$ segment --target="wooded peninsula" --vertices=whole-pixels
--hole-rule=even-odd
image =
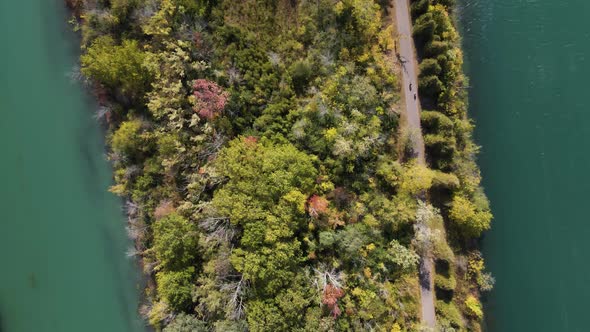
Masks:
[[[108,157],[114,168],[114,185],[109,189],[124,199],[128,220],[127,231],[135,246],[128,254],[139,258],[147,281],[141,315],[158,331],[173,332],[388,331],[481,331],[483,316],[481,294],[492,289],[495,280],[485,269],[479,246],[480,235],[490,227],[492,213],[482,188],[476,158],[478,148],[472,140],[473,122],[467,117],[467,80],[463,72],[463,57],[455,20],[455,0],[410,0],[413,36],[398,35],[392,0],[65,0],[72,12],[71,24],[81,35],[80,71],[99,101],[98,117],[107,125]],[[418,84],[410,93],[402,80],[403,59],[396,55],[398,38],[413,38],[419,67]],[[412,98],[416,92],[421,106],[421,131],[406,126],[404,98]],[[420,289],[433,285],[436,326],[424,324]],[[417,160],[417,142],[424,142],[425,164]],[[425,259],[435,262],[431,276],[420,269]]]

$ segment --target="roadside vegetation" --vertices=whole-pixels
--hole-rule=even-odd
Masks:
[[[480,293],[491,289],[495,280],[484,269],[484,262],[478,250],[478,239],[485,230],[489,229],[492,216],[488,201],[480,185],[480,173],[475,161],[478,150],[472,139],[473,124],[467,116],[467,80],[462,71],[463,62],[459,36],[453,18],[454,0],[412,0],[413,34],[419,58],[419,91],[423,108],[421,119],[428,165],[433,169],[456,176],[457,184],[452,190],[431,190],[431,201],[442,211],[449,241],[454,253],[448,257],[437,256],[435,283],[438,300],[436,304],[437,320],[443,327],[479,331],[483,314],[479,300]],[[459,319],[462,312],[465,319]]]
[[[437,314],[444,329],[476,330],[483,315],[478,295],[493,284],[478,253],[476,240],[489,226],[491,217],[474,159],[477,149],[471,139],[472,125],[467,118],[458,38],[445,2],[414,2],[415,37],[421,50],[420,92],[431,109],[422,113],[429,168],[415,162],[411,134],[399,126],[399,84],[393,61],[393,28],[386,23],[386,2],[369,0],[241,0],[68,0],[75,28],[82,34],[81,72],[91,83],[101,106],[99,114],[108,128],[109,157],[114,167],[115,184],[110,189],[126,201],[129,235],[136,243],[130,254],[139,256],[148,281],[142,315],[158,331],[420,331],[418,264],[421,253],[432,252],[436,255]],[[431,204],[421,202],[426,192]]]

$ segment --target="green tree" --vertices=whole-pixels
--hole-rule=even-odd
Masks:
[[[222,320],[224,321],[219,321],[215,323],[215,327],[214,331],[217,332],[248,332],[248,325],[246,321],[242,320],[232,321],[234,320]]]
[[[442,54],[443,54],[452,49],[453,45],[448,41],[440,41],[434,40],[427,44],[424,50],[424,55],[431,58],[435,58]]]
[[[123,40],[122,45],[116,45],[114,40],[109,36],[102,36],[94,40],[85,55],[81,55],[82,73],[90,77],[103,84],[112,90],[119,91],[133,98],[141,97],[143,93],[147,90],[152,79],[152,75],[148,69],[143,65],[146,58],[146,53],[140,50],[138,42],[134,40]]]
[[[387,184],[392,187],[397,187],[402,177],[403,169],[399,162],[387,157],[381,157],[377,164],[376,174]]]
[[[289,331],[289,327],[288,322],[284,319],[282,311],[276,306],[272,300],[257,300],[249,303],[247,315],[249,330],[253,332],[263,332],[270,331],[285,332]]]
[[[483,311],[481,305],[481,304],[477,298],[472,295],[469,295],[465,301],[464,303],[468,310],[468,313],[473,316],[477,317],[478,319],[482,319],[483,317]]]
[[[195,271],[194,267],[189,267],[179,271],[160,271],[156,273],[156,279],[158,295],[167,303],[172,310],[177,311],[185,311],[192,301],[192,294],[194,289],[193,276]]]
[[[483,231],[489,229],[492,216],[490,212],[486,210],[478,210],[476,206],[468,199],[460,195],[455,195],[449,213],[450,218],[457,223],[464,232],[469,236],[476,237],[480,236]]]
[[[137,155],[141,150],[145,148],[144,144],[145,140],[142,134],[143,130],[142,129],[143,126],[141,121],[137,119],[132,120],[121,123],[120,127],[116,130],[111,138],[111,147],[116,152],[131,156]]]
[[[425,77],[434,75],[435,76],[440,74],[442,70],[442,68],[438,63],[436,59],[432,59],[428,58],[430,59],[425,59],[419,64],[420,77]]]
[[[444,173],[439,171],[435,171],[434,174],[433,185],[434,187],[445,188],[455,190],[453,189],[458,189],[460,186],[460,182],[456,175],[455,175],[451,173]]]
[[[141,2],[138,0],[110,0],[110,5],[112,14],[116,17],[119,24],[128,24],[131,17],[132,12],[137,6]]]
[[[183,313],[179,313],[181,314],[176,315],[170,324],[166,326],[163,330],[163,332],[209,332],[210,330],[205,322],[198,319],[194,316]]]
[[[420,194],[427,190],[431,187],[433,183],[434,175],[433,171],[429,169],[425,166],[415,162],[406,166],[403,173],[400,188],[404,193],[407,193],[415,196]]]
[[[158,262],[157,269],[169,271],[174,270],[181,270],[193,264],[197,256],[197,233],[194,224],[174,212],[156,221],[152,226],[154,238],[152,249]]]
[[[431,134],[436,134],[448,136],[454,136],[453,128],[454,130],[454,125],[452,120],[441,112],[424,110],[420,113],[422,127],[425,132]]]
[[[370,243],[371,243],[372,237],[371,231],[367,225],[360,223],[356,223],[345,227],[336,233],[336,244],[338,256],[342,261],[350,266],[354,266],[357,265],[364,260],[362,249]]]
[[[396,264],[404,270],[410,270],[416,268],[419,261],[419,256],[413,250],[409,249],[402,245],[396,240],[392,240],[389,244],[387,252],[390,256],[391,261]]]
[[[417,40],[417,45],[422,46],[429,41],[433,39],[436,27],[436,24],[432,17],[432,13],[426,13],[418,18],[415,22],[413,26],[413,35]]]
[[[304,60],[300,60],[302,61],[297,61],[290,67],[290,71],[292,79],[294,90],[299,94],[303,94],[312,76],[312,69],[310,64]]]
[[[413,18],[416,18],[424,14],[428,11],[428,8],[431,4],[431,0],[416,0],[418,1],[413,1],[411,5],[411,14]]]
[[[247,250],[239,248],[234,250],[230,260],[235,269],[242,274],[247,280],[251,281],[258,291],[262,294],[272,295],[289,283],[295,275],[294,271],[298,265],[302,260],[300,252],[300,243],[297,241],[288,241],[284,240],[273,245],[267,245],[260,248]]]
[[[302,259],[300,249],[300,241],[295,238],[295,232],[305,224],[305,203],[314,186],[317,175],[312,158],[289,144],[283,145],[275,145],[264,139],[259,142],[252,138],[240,138],[230,142],[228,147],[221,151],[215,163],[216,172],[228,181],[215,192],[212,203],[218,214],[229,218],[231,223],[243,229],[239,247],[234,250],[230,258],[234,268],[253,284],[255,290],[268,294],[273,294],[291,281],[294,275],[294,270]]]
[[[218,209],[221,214],[230,216],[232,224],[244,224],[257,218],[256,214],[263,209],[269,209],[279,203],[282,197],[295,189],[303,193],[310,193],[313,188],[317,173],[311,157],[298,150],[292,144],[276,145],[265,139],[258,142],[254,139],[240,138],[230,142],[228,147],[221,151],[215,163],[216,172],[221,176],[227,178],[227,183],[214,194],[213,203]]]
[[[439,95],[445,88],[444,84],[441,81],[438,76],[423,76],[419,82],[419,90],[421,95],[427,96],[434,99],[435,101],[438,100]]]

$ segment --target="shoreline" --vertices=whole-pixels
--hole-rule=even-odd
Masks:
[[[439,4],[435,4],[434,15],[450,15],[449,34],[453,36],[450,40],[451,49],[447,52],[454,52],[458,64],[455,81],[451,80],[447,85],[443,83],[444,89],[455,90],[450,98],[437,106],[427,99],[426,104],[439,114],[443,114],[452,119],[458,116],[459,121],[468,123],[468,129],[463,138],[465,150],[469,149],[468,153],[457,160],[452,160],[451,163],[468,163],[477,175],[475,179],[479,186],[479,168],[476,163],[476,150],[472,134],[474,126],[468,112],[468,96],[463,87],[457,87],[468,80],[464,73],[461,40],[458,27],[457,9],[458,3],[448,7]],[[466,289],[462,290],[459,282],[452,288],[441,287],[441,284],[435,286],[438,293],[446,289],[446,296],[450,295],[448,291],[454,292],[451,298],[458,297],[458,300],[451,300],[448,305],[456,304],[463,312],[466,317],[476,318],[478,328],[472,327],[473,330],[479,331],[484,321],[482,307],[480,300],[484,292],[490,290],[494,281],[490,274],[483,272],[485,267],[483,259],[479,251],[481,245],[477,244],[481,238],[481,231],[488,230],[491,217],[487,204],[481,213],[488,213],[486,224],[483,229],[479,230],[477,238],[462,244],[455,242],[452,246],[462,248],[457,254],[475,255],[474,262],[478,266],[474,272],[468,268],[464,271],[456,270],[457,279],[464,279],[459,277],[462,272],[467,276],[476,277],[477,281],[473,279],[467,281]],[[422,26],[418,24],[418,28],[414,27],[414,38],[419,43],[423,43],[417,55],[421,66],[427,61],[432,61],[427,52],[434,52],[428,49],[428,36],[420,35]],[[430,13],[433,7],[421,7],[421,3],[437,3],[433,1],[414,1],[412,6],[413,24],[419,23]],[[439,206],[445,215],[446,228],[452,227],[452,208],[445,212],[445,206]],[[444,311],[450,307],[441,306],[437,301],[437,314],[443,315],[449,313]],[[421,90],[425,82],[430,84],[432,76],[419,78]],[[423,94],[430,99],[432,95],[426,86]],[[436,168],[436,160],[431,158],[429,162],[430,166]],[[479,187],[473,190],[478,190],[487,203],[481,187]],[[462,182],[472,180],[475,178],[463,178],[458,178]],[[433,65],[429,62],[428,67],[424,67],[429,73]],[[488,284],[483,285],[480,279],[484,279]],[[440,42],[446,42],[443,37]],[[426,135],[433,135],[427,131]],[[452,168],[458,169],[458,165]],[[454,200],[453,204],[459,203]],[[432,63],[436,64],[437,59]],[[422,121],[424,126],[424,117]]]

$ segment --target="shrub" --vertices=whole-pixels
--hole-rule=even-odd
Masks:
[[[465,301],[465,305],[469,314],[479,319],[483,319],[483,312],[481,306],[481,305],[478,299],[472,295],[469,295]]]
[[[434,174],[433,182],[433,186],[438,187],[440,187],[453,190],[458,189],[460,186],[460,181],[457,177],[457,176],[451,173],[444,173],[439,171],[435,171]]]
[[[169,313],[169,309],[167,303],[163,301],[159,301],[159,302],[154,303],[148,313],[148,317],[147,317],[149,322],[152,326],[159,327],[160,323],[166,318]]]
[[[452,303],[447,303],[441,300],[437,300],[436,303],[435,308],[439,322],[442,326],[447,325],[447,327],[454,327],[460,329],[464,327],[463,319],[461,314],[457,307]]]
[[[436,274],[434,280],[435,287],[436,287],[443,290],[452,291],[456,288],[456,280],[454,274],[450,274],[448,278],[440,274]]]

